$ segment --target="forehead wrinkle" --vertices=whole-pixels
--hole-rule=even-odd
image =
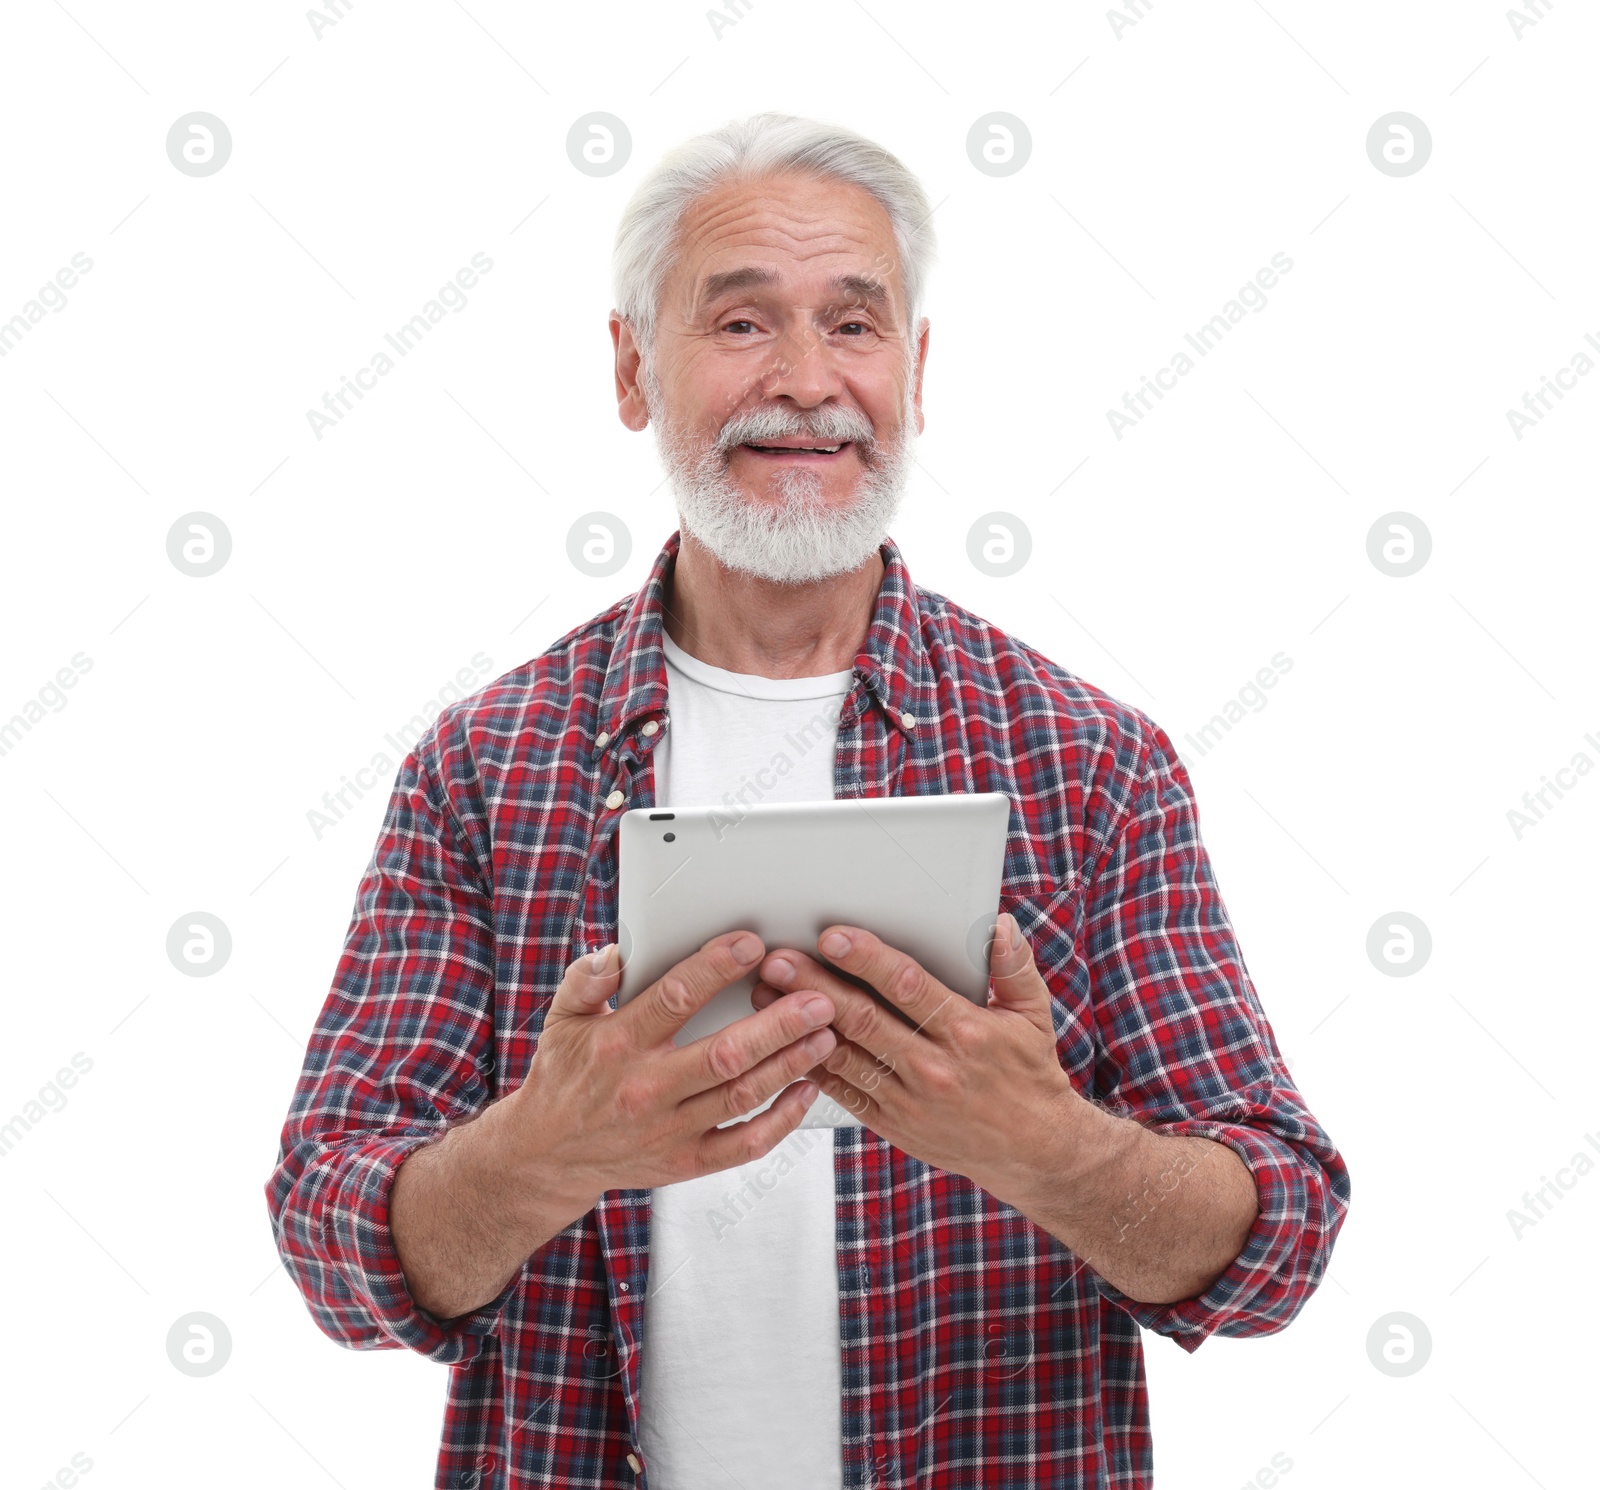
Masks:
[[[872,237],[854,224],[843,224],[823,213],[798,214],[790,204],[763,197],[729,193],[727,201],[708,210],[698,204],[685,219],[683,230],[688,246],[695,246],[719,259],[737,248],[766,249],[783,246],[796,256],[806,258],[829,252],[865,252]],[[764,213],[777,216],[780,222],[750,222],[740,231],[740,219],[757,217]]]
[[[757,241],[715,247],[704,245],[711,258],[698,270],[695,282],[685,288],[684,304],[690,311],[707,306],[715,299],[710,282],[721,275],[749,274],[748,284],[726,287],[730,291],[747,288],[756,293],[780,289],[785,275],[776,266],[758,261],[743,265],[736,263],[740,253],[772,249],[772,243]],[[871,270],[848,262],[828,277],[821,305],[834,306],[868,302],[893,307],[895,297],[886,277]],[[852,250],[831,243],[795,244],[789,257],[805,270],[816,260],[845,255],[853,258]],[[866,244],[854,250],[866,258]],[[765,274],[765,283],[756,277]]]
[[[782,276],[767,266],[749,265],[737,269],[716,271],[707,276],[695,303],[703,307],[713,304],[725,295],[742,294],[748,290],[757,299],[763,291],[781,289]],[[829,308],[867,303],[888,307],[892,298],[887,284],[880,279],[856,272],[843,271],[831,277],[826,287],[828,298],[824,304]]]
[[[775,232],[794,241],[829,233],[849,239],[859,230],[840,223],[828,209],[797,204],[779,197],[729,188],[700,197],[685,216],[685,226],[694,223],[689,236],[709,235],[744,217],[767,213],[780,219],[778,225],[767,225],[754,231]],[[854,192],[841,189],[840,195],[845,213],[853,217],[876,211],[887,217],[873,198],[862,203]]]
[[[882,255],[873,248],[878,238],[898,257],[891,228],[880,234],[856,220],[877,211],[888,229],[887,216],[874,198],[863,200],[849,187],[840,187],[850,221],[840,222],[824,209],[812,210],[783,199],[742,189],[742,184],[713,190],[695,201],[681,222],[682,246],[673,276],[679,286],[675,297],[681,315],[688,321],[709,301],[703,288],[708,277],[740,267],[739,258],[747,252],[759,259],[778,251],[803,267],[829,254],[869,258],[873,268],[843,264],[837,277],[851,275],[884,286],[883,303],[898,312],[898,297],[886,276],[876,270]],[[833,304],[859,302],[860,297],[830,286]],[[685,262],[697,250],[704,258],[698,266]],[[757,221],[762,215],[779,221]]]
[[[741,252],[763,255],[779,252],[804,265],[817,258],[832,255],[868,255],[870,240],[833,227],[821,228],[811,236],[802,236],[768,224],[752,225],[749,231],[732,233],[719,242],[702,239],[696,244],[718,264]]]

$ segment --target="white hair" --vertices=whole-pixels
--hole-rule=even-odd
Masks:
[[[931,207],[919,180],[889,151],[852,130],[815,120],[770,111],[731,121],[670,150],[636,188],[620,219],[612,258],[616,313],[629,324],[639,348],[648,356],[653,347],[662,290],[676,260],[678,232],[685,211],[697,198],[726,181],[746,181],[794,171],[854,184],[869,192],[884,207],[893,228],[907,316],[906,339],[914,349],[928,275],[936,250]]]

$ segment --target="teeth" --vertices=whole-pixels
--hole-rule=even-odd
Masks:
[[[835,453],[842,448],[842,445],[811,447],[795,447],[752,444],[752,448],[766,450],[807,451],[815,453]]]

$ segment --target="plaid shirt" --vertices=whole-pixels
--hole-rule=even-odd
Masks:
[[[1190,780],[1167,734],[1149,719],[941,596],[915,586],[893,541],[883,543],[885,574],[839,721],[833,784],[837,798],[1001,791],[1013,801],[1000,908],[1014,912],[1052,992],[1058,1059],[1080,1093],[1161,1133],[1205,1136],[1234,1148],[1255,1176],[1260,1212],[1238,1257],[1200,1297],[1161,1305],[1132,1301],[1021,1214],[962,1177],[926,1165],[862,1126],[834,1130],[845,1484],[853,1490],[1149,1486],[1153,1471],[1140,1326],[1195,1350],[1208,1335],[1254,1336],[1284,1329],[1322,1278],[1351,1194],[1346,1164],[1295,1088],[1246,970],[1201,841]],[[388,1195],[397,1166],[414,1150],[525,1080],[549,1002],[569,961],[616,938],[616,828],[622,809],[655,804],[648,720],[665,721],[662,603],[679,539],[672,535],[641,589],[467,699],[447,706],[402,765],[288,1115],[266,1193],[281,1256],[323,1332],[353,1350],[407,1347],[451,1368],[436,1487],[649,1487],[639,1436],[639,1386],[650,1227],[650,1190],[615,1190],[529,1257],[497,1298],[459,1319],[435,1319],[411,1300],[389,1231]]]

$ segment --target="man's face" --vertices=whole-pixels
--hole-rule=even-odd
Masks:
[[[901,495],[922,421],[919,392],[928,336],[910,337],[892,227],[886,212],[870,194],[854,186],[798,174],[717,188],[691,205],[680,230],[679,257],[662,292],[654,355],[644,357],[639,380],[647,413],[674,484],[684,528],[731,567],[785,582],[801,582],[859,567],[874,552]]]

